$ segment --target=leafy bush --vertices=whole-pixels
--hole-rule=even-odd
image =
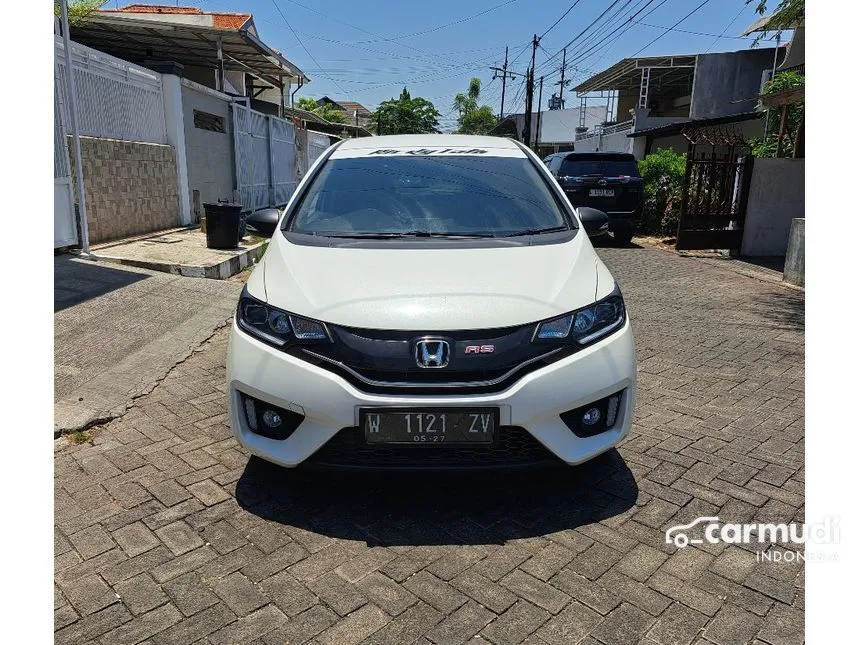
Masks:
[[[670,148],[663,148],[647,156],[638,163],[639,172],[644,181],[645,199],[645,209],[643,225],[644,232],[654,234],[674,234],[677,229],[681,198],[681,190],[686,167],[686,155],[677,153]]]
[[[755,138],[750,141],[750,149],[753,157],[775,157],[777,150],[777,140],[781,123],[781,109],[772,109],[762,113],[762,119],[767,121],[767,129],[768,135],[766,139]],[[763,88],[763,95],[768,95],[804,86],[806,77],[796,72],[781,72],[776,74],[772,80],[767,82]],[[792,157],[794,138],[803,115],[804,108],[803,104],[789,105],[786,131],[787,135],[783,140],[782,149],[785,156]]]

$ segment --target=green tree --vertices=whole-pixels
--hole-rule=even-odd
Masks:
[[[320,107],[312,97],[300,97],[297,101],[296,106],[300,109],[314,113],[331,123],[336,123],[341,124],[346,122],[346,116],[342,111],[327,102]]]
[[[327,103],[314,110],[314,112],[331,123],[346,123],[346,117],[343,111]]]
[[[754,157],[775,157],[777,149],[777,139],[779,134],[781,122],[781,109],[772,109],[762,113],[762,119],[767,121],[767,131],[768,135],[766,139],[751,139],[750,144],[751,151]],[[778,72],[772,80],[765,83],[762,94],[768,95],[805,86],[805,77],[795,72]],[[790,157],[793,151],[794,137],[804,113],[804,104],[796,104],[788,107],[786,133],[782,143],[783,155]]]
[[[69,0],[68,5],[68,19],[71,26],[79,25],[85,22],[88,18],[105,4],[107,0]],[[56,17],[60,17],[62,13],[60,2],[54,1],[54,12]]]
[[[453,109],[458,112],[458,133],[469,134],[485,135],[497,125],[497,119],[491,107],[487,105],[479,106],[481,83],[480,78],[472,77],[467,92],[456,94],[453,101]]]
[[[754,42],[756,43],[762,38],[766,36],[768,32],[779,31],[785,29],[792,29],[805,19],[805,0],[780,0],[770,18],[765,26],[765,31],[759,34]],[[765,15],[767,11],[768,0],[746,0],[747,4],[756,3],[756,12],[760,15]]]
[[[440,114],[433,103],[421,97],[412,98],[408,90],[404,87],[399,97],[382,102],[370,117],[371,128],[378,129],[377,134],[415,134],[438,133],[438,119]]]
[[[645,214],[643,227],[646,232],[654,234],[674,234],[677,229],[680,206],[681,191],[686,167],[686,155],[677,153],[670,148],[661,148],[638,162],[638,170],[643,179],[645,194]]]
[[[314,112],[318,106],[316,102],[313,98],[304,96],[303,97],[299,97],[296,104],[298,108],[307,111]]]

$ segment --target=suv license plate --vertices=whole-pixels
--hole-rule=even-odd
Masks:
[[[614,197],[615,193],[614,189],[590,189],[589,196],[594,197]]]
[[[495,408],[402,409],[379,409],[369,408],[360,410],[360,421],[366,440],[370,444],[450,444],[454,443],[483,444],[492,443],[499,418],[499,410]]]

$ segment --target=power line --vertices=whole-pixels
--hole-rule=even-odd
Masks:
[[[563,13],[561,17],[554,22],[547,30],[543,32],[540,37],[541,39],[545,36],[555,27],[578,5],[581,0],[576,0],[571,7],[570,7]]]
[[[639,21],[632,21],[643,26],[661,29],[665,31],[672,31],[694,35],[716,37],[717,40],[724,38],[729,39],[733,39],[748,40],[754,38],[750,36],[725,36],[724,34],[743,12],[746,7],[744,7],[721,34],[717,34],[680,29],[651,24]]]
[[[619,24],[612,22],[621,15],[630,4],[629,0],[612,14],[602,25],[580,42],[571,54],[570,59],[571,64],[577,62],[582,56],[585,51],[592,51],[621,29],[656,0],[639,0],[639,3],[645,1],[644,6],[635,7],[625,21]],[[542,69],[547,67],[557,55],[549,59],[542,65]],[[615,29],[601,38],[607,31],[613,28],[614,25]],[[563,52],[567,48],[563,48]]]
[[[703,0],[700,4],[675,23],[668,29],[631,55],[630,57],[634,57],[636,56],[662,38],[672,30],[673,30],[679,25],[710,2],[710,0]]]
[[[620,0],[613,0],[609,6],[596,18],[586,27],[563,47],[570,47],[570,46],[589,30],[611,10]],[[560,49],[543,64],[545,65],[558,56],[561,52],[563,48]]]
[[[518,1],[519,0],[506,0],[506,1],[484,10],[477,13],[451,22],[428,29],[420,31],[393,37],[393,41],[433,33],[452,26],[470,21],[481,16]],[[364,41],[367,42],[378,42],[376,41]]]
[[[649,7],[656,0],[649,0],[646,4],[642,6],[623,23],[618,27],[592,46],[586,52],[584,47],[580,47],[575,53],[575,56],[572,62],[576,63],[580,63],[611,47],[628,31],[633,27],[635,18]],[[657,5],[645,13],[643,17],[649,16],[661,7],[668,0],[661,0]],[[592,73],[595,71],[585,69],[581,70]]]
[[[724,35],[728,30],[737,20],[743,13],[747,7],[747,3],[743,1],[741,8],[734,18],[729,22],[720,34],[711,44],[705,51],[706,54],[711,50]],[[737,38],[743,38],[742,36]]]
[[[337,81],[330,77],[325,75],[322,71],[322,68],[304,44],[298,37],[295,31],[278,4],[275,0],[272,0],[272,3],[284,21],[287,26],[299,42],[299,44],[320,71],[321,74],[330,81],[342,92],[346,95],[348,95],[348,93]]]

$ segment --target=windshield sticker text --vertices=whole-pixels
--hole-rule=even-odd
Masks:
[[[419,149],[378,149],[367,154],[372,155],[395,155],[399,154],[412,155],[420,155],[424,156],[431,155],[458,154],[472,155],[481,154],[486,154],[488,151],[484,149],[472,148],[473,149],[459,148],[451,148],[439,149],[421,148]]]

